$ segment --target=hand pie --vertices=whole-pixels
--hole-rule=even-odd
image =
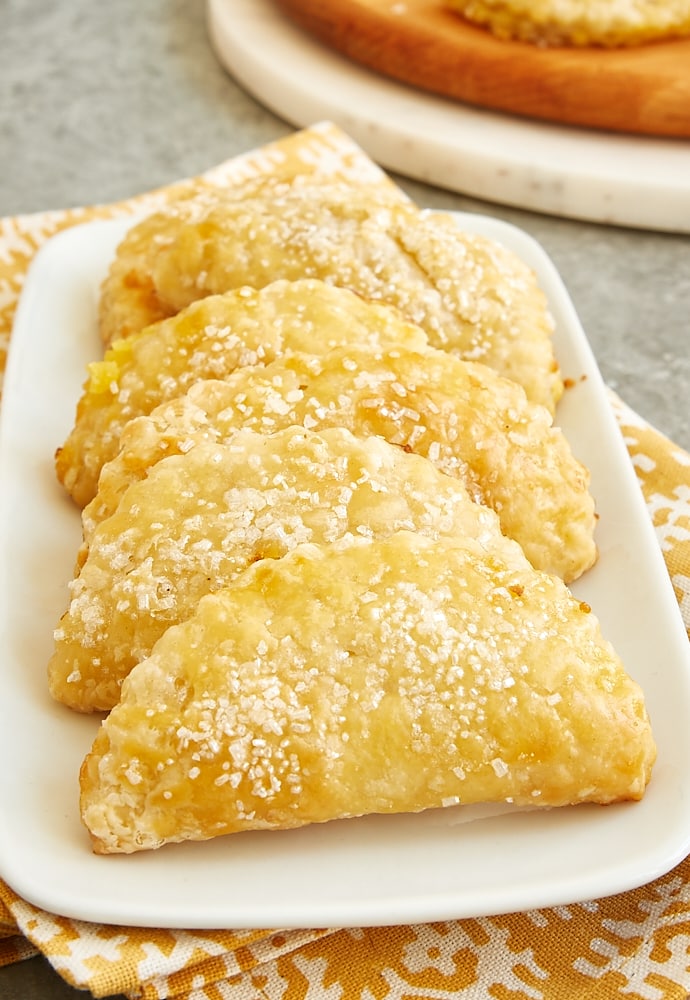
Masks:
[[[152,289],[157,301],[174,314],[197,299],[243,285],[261,287],[277,279],[318,278],[353,290],[368,300],[389,301],[425,330],[432,346],[487,365],[522,384],[529,398],[553,411],[563,389],[552,346],[553,322],[544,296],[532,271],[514,254],[496,241],[463,232],[453,217],[445,213],[425,211],[399,198],[373,190],[320,187],[288,190],[283,196],[237,199],[221,191],[174,205],[144,222],[150,250],[139,253],[136,273],[128,272],[128,280]],[[116,302],[123,283],[118,261],[103,286],[108,302]],[[123,242],[117,255],[130,256],[130,245],[142,243],[136,226]]]
[[[58,478],[81,507],[94,497],[102,464],[117,453],[120,434],[127,421],[178,395],[199,379],[224,377],[238,367],[266,363],[281,353],[298,350],[319,354],[336,345],[354,343],[373,346],[403,344],[414,349],[427,343],[423,332],[390,307],[365,302],[355,294],[314,280],[295,282],[278,281],[257,292],[247,287],[195,303],[177,316],[154,325],[127,339],[113,344],[103,360],[89,365],[90,374],[78,405],[75,426],[55,458]]]
[[[557,579],[533,571],[518,546],[498,534],[434,539],[406,531],[349,545],[301,545],[280,560],[260,560],[227,588],[202,599],[193,617],[164,633],[149,658],[134,668],[123,685],[121,700],[103,723],[81,770],[81,813],[97,853],[132,852],[186,840],[201,840],[245,830],[276,830],[370,813],[413,812],[450,805],[494,801],[542,807],[591,802],[604,804],[643,796],[656,752],[642,694],[602,635],[594,615]]]
[[[423,457],[406,453],[378,438],[358,439],[342,428],[325,429],[321,434],[295,427],[268,436],[242,429],[226,444],[200,443],[186,453],[159,461],[147,478],[129,487],[115,513],[97,527],[79,576],[71,584],[71,602],[56,631],[55,650],[48,669],[50,691],[56,699],[80,711],[108,710],[117,702],[122,681],[136,663],[149,655],[155,642],[169,626],[187,619],[203,595],[221,588],[259,558],[279,558],[300,543],[378,536],[404,528],[435,535],[497,533],[494,513],[472,502],[458,479],[443,474]]]
[[[462,14],[467,20],[486,27],[500,38],[510,38],[539,45],[603,46],[608,47],[630,46],[690,35],[690,0],[618,0],[615,4],[607,0],[447,0],[447,5]]]
[[[147,422],[132,421],[124,434],[122,454],[103,471],[96,500],[83,512],[86,543],[95,522],[115,508],[121,483],[146,474],[146,469],[165,454],[190,448],[201,438],[224,440],[244,425],[266,434],[296,423],[312,429],[343,425],[358,436],[380,435],[391,443],[429,458],[444,472],[461,478],[475,500],[497,510],[504,533],[520,542],[535,566],[571,581],[592,565],[596,557],[594,503],[589,491],[589,473],[573,456],[566,439],[544,408],[528,403],[521,388],[483,365],[468,363],[441,351],[336,349],[319,358],[302,354],[281,358],[264,367],[244,368],[228,378],[225,385],[208,381],[159,411]]]
[[[220,197],[226,202],[281,197],[292,188],[306,188],[315,198],[322,187],[330,189],[341,187],[347,192],[352,191],[352,178],[345,180],[349,170],[343,162],[344,175],[338,180],[315,177],[309,173],[295,174],[292,168],[285,170],[283,160],[279,156],[270,165],[270,173],[245,179],[221,188],[198,182],[181,190],[179,195],[166,202],[165,207],[148,215],[131,227],[118,247],[116,256],[101,287],[99,301],[99,330],[105,345],[131,335],[180,311],[159,298],[149,271],[150,261],[157,245],[170,242],[179,226],[195,217],[200,218]],[[407,202],[409,198],[389,178],[369,161],[366,170],[358,169],[356,181],[357,189],[366,191],[370,200],[393,200]]]

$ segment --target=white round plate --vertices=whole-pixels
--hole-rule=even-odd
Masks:
[[[690,141],[631,136],[543,123],[470,107],[408,87],[363,68],[317,42],[292,23],[271,0],[208,0],[209,33],[220,62],[247,91],[285,120],[301,128],[328,119],[343,129],[379,164],[409,177],[481,199],[555,215],[629,227],[690,233]]]

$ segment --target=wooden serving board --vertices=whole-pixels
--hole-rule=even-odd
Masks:
[[[484,29],[472,26],[437,0],[277,0],[277,6],[302,28],[322,42],[370,69],[418,88],[476,106],[552,122],[640,135],[690,138],[690,39],[656,43],[624,49],[543,47],[497,39]]]
[[[207,0],[208,33],[213,52],[237,83],[279,117],[301,129],[326,120],[336,124],[384,168],[416,180],[488,202],[565,217],[645,229],[690,233],[690,141],[572,126],[471,105],[414,87],[375,71],[324,44],[289,17],[274,0]]]

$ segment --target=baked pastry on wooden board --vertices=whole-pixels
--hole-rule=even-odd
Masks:
[[[383,188],[292,187],[281,196],[240,199],[206,190],[196,198],[177,202],[143,223],[150,243],[147,255],[141,252],[141,234],[136,226],[120,244],[113,267],[102,288],[107,302],[114,304],[137,284],[152,289],[159,307],[175,314],[197,299],[244,285],[259,288],[277,279],[317,278],[350,289],[370,301],[389,302],[424,329],[431,345],[486,364],[523,385],[529,397],[553,410],[563,390],[552,347],[553,321],[535,275],[518,256],[494,240],[464,232],[448,213],[426,211]],[[118,334],[105,307],[101,310],[102,331],[107,340]]]
[[[297,426],[269,435],[243,428],[225,443],[200,442],[188,451],[159,461],[146,478],[127,489],[115,514],[102,522],[90,540],[87,559],[70,587],[70,604],[56,631],[55,651],[48,666],[49,689],[56,699],[79,711],[110,710],[118,701],[122,681],[136,663],[145,658],[167,628],[190,617],[201,597],[230,583],[240,572],[260,558],[279,558],[301,543],[382,536],[404,528],[433,536],[496,534],[495,513],[473,502],[459,479],[441,473],[432,463],[375,437],[360,439],[338,426],[318,434]]]
[[[275,0],[279,7],[307,32],[348,57],[386,76],[476,106],[552,122],[644,135],[690,138],[690,39],[667,40],[622,48],[548,46],[497,37],[485,28],[467,21],[445,1],[425,0]],[[687,13],[674,1],[654,4],[654,8],[680,10],[679,23],[686,24]],[[544,6],[544,0],[522,0],[521,9]],[[576,0],[565,0],[558,8],[570,9]],[[515,7],[519,0],[505,0],[504,6]],[[621,7],[630,10],[630,0],[621,0]],[[644,9],[650,0],[642,0]]]
[[[223,382],[203,382],[144,422],[132,421],[123,433],[123,452],[103,470],[96,498],[84,513],[84,532],[87,545],[96,522],[116,508],[123,484],[141,477],[161,456],[187,449],[200,439],[228,440],[243,426],[268,434],[294,424],[313,429],[341,426],[362,437],[377,435],[398,446],[430,459],[442,472],[459,477],[474,499],[497,511],[505,534],[519,541],[536,567],[572,581],[596,561],[594,500],[589,490],[589,472],[573,454],[567,439],[544,408],[528,402],[521,387],[484,366],[465,362],[443,351],[425,350],[338,348],[320,357],[302,354],[280,357],[268,365],[241,368]]]
[[[487,27],[500,38],[512,38],[539,45],[603,46],[608,47],[631,46],[690,36],[690,0],[577,0],[445,0],[448,6],[472,22]]]
[[[134,668],[123,685],[121,699],[102,725],[81,770],[81,813],[97,853],[133,852],[187,840],[201,840],[246,830],[277,830],[370,813],[414,812],[436,807],[494,801],[543,807],[641,798],[650,775],[656,751],[641,691],[603,638],[594,615],[555,578],[534,572],[517,545],[504,538],[497,528],[491,535],[433,539],[403,530],[384,540],[365,539],[345,546],[303,544],[281,559],[259,561],[227,588],[201,600],[193,617],[164,633],[149,658]]]

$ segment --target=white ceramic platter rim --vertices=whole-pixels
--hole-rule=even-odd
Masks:
[[[617,225],[675,232],[690,232],[690,141],[618,134],[541,122],[476,108],[430,94],[379,75],[334,52],[301,30],[270,0],[207,0],[209,33],[220,63],[259,101],[295,126],[307,127],[326,118],[341,127],[380,165],[409,177],[473,197],[553,215]]]

